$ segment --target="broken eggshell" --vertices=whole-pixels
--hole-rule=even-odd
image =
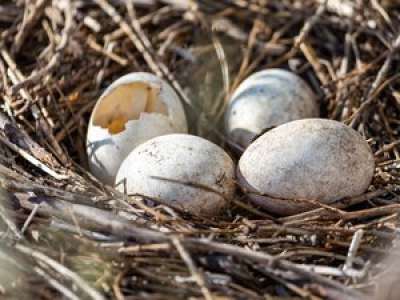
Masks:
[[[374,172],[374,157],[368,144],[360,134],[351,128],[337,121],[322,119],[306,119],[289,122],[265,133],[249,146],[240,159],[237,172],[240,184],[248,193],[249,197],[253,202],[278,215],[291,215],[316,207],[306,200],[309,200],[328,204],[346,197],[358,196],[367,190],[372,180]]]
[[[153,74],[140,72],[125,75],[110,85],[102,95],[94,107],[89,123],[87,137],[87,152],[90,171],[101,181],[106,184],[113,184],[117,172],[122,162],[134,148],[152,138],[158,136],[173,133],[187,133],[187,123],[183,107],[177,95],[168,84]]]
[[[160,202],[172,207],[198,215],[205,215],[209,216],[216,215],[228,204],[226,200],[233,197],[235,186],[234,180],[235,172],[234,163],[228,154],[220,147],[200,137],[186,134],[174,134],[157,137],[150,140],[134,149],[124,161],[121,166],[116,177],[116,186],[122,193],[125,189],[129,195],[141,195]]]
[[[232,96],[229,102],[225,115],[225,131],[230,141],[239,146],[245,149],[255,137],[267,129],[298,119],[317,117],[319,116],[319,106],[315,95],[311,89],[305,81],[297,75],[283,69],[269,69],[255,73],[242,82]]]

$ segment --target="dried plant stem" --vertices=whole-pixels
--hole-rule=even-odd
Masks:
[[[50,0],[39,0],[32,4],[25,10],[26,14],[24,17],[24,20],[21,27],[18,32],[15,38],[14,48],[14,52],[19,52],[30,32],[39,20]],[[29,6],[29,1],[25,4]]]
[[[186,264],[191,274],[194,279],[199,286],[205,299],[208,300],[213,300],[215,299],[207,287],[204,277],[199,271],[190,255],[177,237],[172,237],[171,239],[173,244]]]
[[[39,267],[35,267],[34,270],[38,275],[42,277],[55,289],[60,292],[60,294],[67,298],[67,299],[74,300],[78,300],[80,299],[77,295],[76,296],[72,290],[66,287],[58,281],[52,277]]]
[[[21,244],[14,245],[17,250],[27,255],[32,257],[42,263],[50,267],[57,272],[70,280],[87,294],[91,299],[96,300],[104,300],[107,299],[96,290],[94,289],[75,273],[71,271],[63,265],[59,263],[51,258],[36,250],[30,248]]]

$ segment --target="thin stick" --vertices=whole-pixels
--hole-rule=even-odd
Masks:
[[[34,157],[30,154],[24,150],[18,147],[7,140],[7,139],[0,135],[0,141],[9,147],[9,148],[17,153],[33,165],[54,178],[58,180],[64,180],[68,178],[69,178],[69,175],[59,174]]]
[[[354,234],[349,248],[347,257],[343,270],[345,272],[353,269],[353,263],[355,259],[358,250],[362,241],[362,239],[364,232],[361,228],[354,233]]]
[[[34,204],[34,206],[31,212],[25,222],[21,230],[21,231],[22,236],[30,224],[37,212],[39,208],[40,204]]]
[[[35,2],[25,1],[26,5],[29,5],[29,3],[34,3],[29,7],[25,7],[25,14],[24,20],[16,36],[13,50],[15,53],[19,52],[25,41],[28,36],[33,28],[40,19],[43,13],[45,8],[50,1],[51,0],[39,0]]]
[[[374,99],[372,96],[378,88],[385,80],[386,76],[390,69],[390,67],[395,56],[400,48],[400,33],[394,40],[392,44],[392,48],[389,53],[379,71],[374,81],[370,87],[365,98],[363,99],[364,101],[358,110],[353,114],[352,119],[350,126],[355,127],[357,126],[360,118],[362,114],[373,100],[369,99]]]
[[[121,290],[120,285],[121,280],[125,274],[123,273],[125,272],[120,272],[116,277],[113,283],[112,288],[115,296],[117,300],[124,300],[125,298]]]
[[[17,239],[21,239],[22,237],[22,236],[18,229],[14,223],[8,216],[3,208],[3,207],[0,206],[0,217],[5,223],[11,231],[14,234]]]
[[[331,204],[330,206],[338,208],[345,208],[362,203],[369,200],[384,194],[388,192],[385,190],[378,190],[372,192],[366,193],[362,195],[349,198],[342,199],[336,202]],[[279,221],[286,223],[290,223],[297,220],[303,220],[307,218],[316,217],[320,217],[326,212],[326,208],[318,208],[313,210],[287,217],[280,218]]]
[[[296,37],[294,47],[297,48],[302,44],[307,36],[311,30],[320,19],[325,12],[327,8],[327,2],[328,1],[324,0],[324,3],[321,3],[318,8],[314,15],[310,18],[307,21],[303,26],[298,36]]]
[[[44,68],[32,74],[27,78],[20,79],[21,81],[15,84],[12,88],[12,92],[13,94],[17,92],[27,86],[35,83],[42,79],[43,76],[49,74],[49,72],[53,71],[60,61],[62,57],[62,54],[68,43],[69,37],[71,33],[73,25],[73,18],[74,10],[71,4],[71,0],[64,1],[65,5],[64,13],[65,15],[65,24],[60,41],[56,49],[56,53],[52,57]]]
[[[165,65],[152,56],[150,49],[151,44],[141,30],[140,24],[134,20],[132,20],[132,24],[134,25],[135,31],[134,31],[113,6],[109,4],[106,0],[93,0],[98,6],[102,8],[104,12],[108,14],[116,24],[118,24],[135,46],[140,53],[142,53],[143,57],[149,66],[156,75],[165,78],[170,81],[173,87],[177,92],[178,94],[186,104],[192,107],[192,103],[183,91],[182,87],[181,87],[172,74]],[[131,7],[132,10],[132,2],[127,2],[128,8]]]
[[[46,273],[41,269],[35,266],[34,270],[38,275],[42,277],[56,290],[65,297],[71,300],[79,300],[80,298],[76,295],[75,295],[71,289],[69,289],[63,285],[58,281]]]
[[[185,262],[192,276],[195,280],[196,282],[199,286],[203,295],[206,300],[214,300],[214,298],[211,293],[207,287],[206,282],[203,275],[199,272],[195,264],[190,255],[186,250],[180,241],[177,237],[172,237],[171,240],[174,246],[175,246],[184,262]]]
[[[50,267],[56,271],[60,274],[72,281],[75,285],[82,289],[91,299],[96,300],[106,300],[106,298],[96,290],[94,289],[81,278],[81,277],[64,266],[51,258],[36,250],[30,248],[21,244],[16,244],[15,247],[20,252],[30,256],[39,261]]]

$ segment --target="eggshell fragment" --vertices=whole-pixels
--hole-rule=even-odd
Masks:
[[[87,151],[90,171],[101,181],[110,185],[114,183],[115,176],[122,162],[133,149],[144,142],[154,137],[172,133],[187,133],[187,124],[185,114],[181,103],[177,95],[168,84],[156,76],[148,73],[132,73],[122,77],[113,83],[101,96],[93,110],[88,128],[87,139]]]
[[[374,158],[371,150],[364,138],[351,128],[337,121],[322,119],[304,119],[287,123],[267,132],[250,145],[241,157],[238,167],[238,176],[242,185],[250,191],[250,198],[257,204],[278,215],[290,215],[304,211],[312,207],[305,202],[289,200],[312,200],[327,204],[343,198],[360,195],[368,189],[374,174]]]
[[[246,148],[256,136],[260,134],[265,130],[290,121],[298,119],[317,117],[319,116],[319,108],[316,97],[306,82],[294,73],[281,69],[269,69],[255,73],[242,82],[230,99],[227,110],[225,114],[225,131],[229,139],[241,147]]]
[[[121,166],[116,177],[116,182],[120,191],[125,191],[122,182],[125,181],[128,194],[139,194],[158,201],[170,206],[199,215],[216,215],[227,205],[226,200],[233,197],[235,187],[234,180],[234,163],[226,152],[216,145],[202,138],[193,135],[173,134],[158,137],[148,141],[134,149],[124,161]]]

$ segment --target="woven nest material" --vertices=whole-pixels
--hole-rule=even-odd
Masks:
[[[0,129],[0,168],[3,206],[0,210],[0,298],[19,299],[348,299],[362,299],[378,293],[377,299],[397,299],[392,283],[397,278],[389,271],[398,257],[397,251],[386,259],[396,239],[397,216],[400,210],[399,195],[400,95],[399,90],[400,6],[397,1],[338,0],[320,1],[271,0],[171,1],[142,0],[124,1],[110,0],[8,1],[0,2],[0,96],[1,102]],[[167,79],[185,104],[192,133],[205,137],[221,145],[237,159],[221,129],[221,117],[230,94],[244,78],[253,72],[271,67],[291,69],[307,81],[320,97],[322,117],[343,121],[364,135],[374,151],[376,167],[373,183],[365,194],[337,202],[330,206],[314,204],[314,208],[306,213],[283,218],[273,218],[241,196],[231,200],[231,208],[218,218],[201,218],[135,197],[128,198],[97,181],[87,171],[85,136],[91,110],[104,89],[114,80],[129,72],[148,71]]]

